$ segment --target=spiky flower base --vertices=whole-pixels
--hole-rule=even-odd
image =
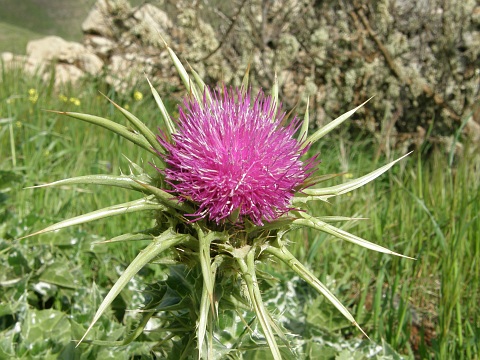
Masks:
[[[223,344],[213,335],[220,323],[216,317],[229,309],[239,312],[245,309],[252,309],[274,359],[282,359],[282,354],[277,339],[288,345],[288,340],[265,307],[259,286],[257,264],[273,259],[282,261],[297,275],[330,301],[343,315],[363,332],[347,309],[316,277],[289,252],[284,235],[292,229],[306,226],[375,251],[402,256],[335,227],[328,222],[332,220],[349,220],[344,217],[316,217],[307,213],[306,201],[320,201],[349,192],[371,181],[392,167],[399,159],[357,179],[335,186],[323,188],[315,187],[317,180],[310,176],[316,159],[302,160],[307,148],[351,116],[360,106],[344,114],[308,137],[308,109],[302,124],[294,119],[286,126],[284,117],[277,105],[278,85],[274,84],[271,98],[260,94],[251,101],[247,84],[237,90],[210,91],[194,71],[192,80],[172,50],[167,46],[169,54],[190,94],[177,122],[172,120],[156,90],[150,85],[167,130],[158,137],[131,113],[112,102],[130,123],[130,128],[98,116],[68,112],[59,113],[106,128],[136,144],[154,156],[159,178],[151,178],[141,166],[130,162],[131,174],[118,176],[94,175],[62,180],[38,187],[73,184],[93,184],[118,187],[139,192],[142,196],[138,200],[116,205],[57,223],[31,235],[39,234],[119,214],[147,211],[156,213],[157,226],[146,231],[125,233],[110,241],[150,240],[149,245],[139,253],[110,290],[98,309],[79,345],[115,298],[142,267],[171,250],[177,254],[178,265],[171,268],[170,278],[147,289],[147,303],[138,329],[117,345],[126,344],[138,337],[148,322],[152,328],[152,315],[164,310],[168,315],[162,324],[169,327],[170,337],[179,339],[175,346],[183,355],[195,353],[197,358],[213,359],[235,350]],[[252,331],[254,324],[245,324],[245,331]],[[299,142],[292,137],[297,130]]]

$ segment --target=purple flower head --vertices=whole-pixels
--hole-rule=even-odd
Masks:
[[[260,92],[252,103],[250,93],[244,94],[239,90],[222,88],[215,91],[206,90],[211,94],[211,102],[205,94],[202,103],[188,97],[184,102],[184,109],[179,108],[178,131],[172,137],[172,144],[163,137],[158,137],[161,144],[167,149],[165,177],[181,199],[188,199],[198,205],[197,213],[191,215],[201,218],[207,217],[219,224],[231,215],[238,215],[240,220],[247,216],[255,225],[262,225],[264,221],[270,221],[291,210],[291,199],[298,188],[310,174],[314,161],[309,161],[305,164],[299,159],[307,150],[293,136],[298,127],[299,122],[296,118],[286,126],[281,125],[285,115],[279,111],[276,117],[272,98]]]

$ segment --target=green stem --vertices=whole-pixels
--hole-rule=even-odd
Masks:
[[[248,292],[256,314],[260,322],[268,344],[275,360],[281,360],[282,358],[271,327],[269,322],[270,320],[268,312],[263,303],[255,271],[255,248],[251,248],[246,255],[246,260],[242,257],[236,258],[237,262],[238,263],[244,279],[247,286]]]
[[[205,236],[203,232],[199,226],[197,226],[197,231],[199,243],[199,257],[202,273],[203,283],[200,307],[200,311],[197,330],[198,352],[198,357],[200,360],[202,356],[203,344],[206,334],[207,325],[208,319],[209,307],[213,305],[213,282],[211,264],[210,250],[211,236]]]

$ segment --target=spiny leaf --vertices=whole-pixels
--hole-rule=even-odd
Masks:
[[[274,79],[274,80],[271,91],[271,95],[273,99],[273,104],[272,104],[274,111],[275,115],[277,113],[279,98],[279,87],[277,74],[275,72]]]
[[[195,211],[185,203],[179,202],[176,196],[170,194],[163,190],[149,184],[144,183],[139,181],[136,181],[139,185],[143,187],[146,191],[156,196],[158,200],[169,207],[177,209],[182,211],[186,213],[191,213]]]
[[[115,283],[99,307],[91,323],[83,336],[78,343],[77,348],[95,324],[108,307],[127,284],[133,277],[141,269],[152,260],[166,250],[183,242],[189,238],[189,235],[181,234],[176,234],[172,229],[168,229],[163,233],[152,241],[145,249],[141,251]]]
[[[186,70],[181,62],[173,50],[172,50],[165,41],[165,46],[170,56],[185,87],[190,90],[196,101],[200,104],[202,103],[200,94],[195,84],[191,80]]]
[[[144,137],[148,142],[152,148],[161,153],[165,153],[165,150],[160,144],[157,140],[156,135],[141,121],[134,115],[114,102],[114,101],[107,97],[106,95],[102,94],[105,98],[113,104],[125,117]],[[163,161],[164,161],[162,157],[158,157]]]
[[[269,245],[264,250],[282,261],[287,265],[304,280],[321,294],[327,298],[340,312],[368,338],[366,334],[343,304],[329,291],[321,281],[317,279],[315,275],[311,272],[287,250],[285,246],[276,247]]]
[[[66,115],[70,117],[74,118],[97,125],[109,130],[123,137],[153,154],[158,155],[155,151],[144,136],[136,133],[130,129],[122,125],[116,123],[110,120],[100,117],[92,115],[80,113],[72,112],[67,112],[47,110],[50,112],[62,115]]]
[[[398,256],[414,260],[415,259],[392,251],[379,245],[370,242],[324,222],[319,219],[302,212],[297,212],[305,219],[298,219],[292,222],[296,225],[302,225],[310,227],[324,232],[332,235],[336,237],[350,242],[361,246],[371,250],[379,252]]]
[[[338,126],[350,117],[359,109],[364,106],[367,102],[371,100],[370,98],[360,105],[353,109],[345,113],[329,123],[325,126],[318,130],[308,138],[302,146],[303,148],[309,144],[313,144]]]
[[[104,218],[119,215],[141,211],[154,210],[161,210],[163,211],[168,210],[165,206],[154,201],[154,196],[148,196],[147,198],[124,203],[115,205],[65,220],[62,221],[29,235],[19,238],[19,240],[33,236],[57,230],[71,226],[85,223]]]
[[[410,154],[411,152],[375,170],[368,174],[356,179],[349,181],[348,182],[330,187],[315,189],[311,189],[313,188],[303,190],[303,194],[309,195],[305,197],[295,197],[294,202],[305,202],[309,200],[325,200],[331,197],[336,196],[347,193],[356,189],[370,182],[378,177],[387,171],[395,164]]]
[[[151,234],[157,229],[153,228],[151,229],[132,233],[128,233],[117,236],[108,240],[96,241],[91,244],[95,244],[94,245],[100,244],[115,243],[113,242],[132,241],[151,240],[155,237]]]
[[[152,316],[154,315],[154,312],[144,312],[141,320],[135,328],[124,340],[118,341],[93,340],[85,340],[82,342],[86,343],[96,345],[112,347],[116,347],[130,344],[134,340],[143,333],[143,330]]]
[[[242,80],[241,90],[244,94],[248,91],[249,87],[249,75],[251,66],[252,58],[253,57],[251,57],[246,70],[244,76]]]
[[[170,136],[176,132],[176,128],[175,124],[171,118],[160,96],[147,77],[147,81],[149,85],[157,105],[160,111],[160,113],[167,128],[167,130]]]
[[[308,135],[309,123],[309,98],[307,98],[307,101],[305,113],[301,128],[300,129],[298,136],[298,141],[302,142],[306,140]]]
[[[137,191],[142,192],[146,192],[146,188],[138,183],[133,176],[127,176],[123,175],[119,176],[107,175],[88,175],[86,176],[82,176],[55,181],[50,183],[44,184],[28,187],[25,189],[38,188],[49,187],[54,186],[77,185],[100,185],[113,186]]]
[[[209,92],[207,87],[203,80],[197,72],[188,64],[190,69],[190,71],[193,75],[198,87],[199,87],[200,90],[204,95],[208,101],[210,103],[212,100],[210,92]]]

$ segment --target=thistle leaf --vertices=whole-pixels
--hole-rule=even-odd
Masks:
[[[212,100],[210,92],[209,92],[207,87],[203,80],[197,72],[188,64],[191,72],[194,78],[196,83],[199,88],[201,93],[203,93],[208,101],[209,102],[213,101]]]
[[[76,346],[78,347],[83,341],[91,329],[108,307],[127,284],[143,267],[156,257],[166,250],[187,240],[189,236],[184,234],[176,234],[172,229],[168,229],[163,233],[152,241],[145,249],[141,251],[115,283],[99,307],[91,323],[85,333]]]
[[[160,96],[147,77],[147,81],[149,85],[157,105],[159,109],[164,122],[167,128],[167,130],[170,136],[176,132],[176,128],[175,124],[171,118]]]
[[[360,105],[353,109],[345,113],[329,123],[325,126],[318,130],[313,134],[303,143],[303,148],[309,144],[313,144],[334,129],[341,124],[355,113],[359,109],[364,106],[367,102],[371,100],[372,97]]]
[[[306,140],[308,135],[309,123],[309,98],[307,98],[307,101],[305,113],[303,121],[298,135],[298,141],[302,142]]]
[[[354,217],[334,216],[323,216],[321,217],[316,217],[317,220],[323,221],[327,223],[332,222],[352,221],[363,220],[368,220],[368,218],[358,217]]]
[[[279,249],[269,244],[264,251],[276,257],[282,261],[287,265],[304,280],[316,290],[330,301],[340,312],[368,338],[366,334],[343,304],[336,298],[334,294],[329,291],[316,277],[316,276],[312,273],[286,249],[286,247],[281,245]]]
[[[247,66],[247,68],[243,77],[242,81],[241,90],[244,94],[248,91],[249,87],[249,76],[251,65],[252,58],[251,58]]]
[[[141,335],[145,327],[150,319],[154,314],[154,312],[144,312],[142,318],[140,322],[135,328],[124,340],[118,341],[93,340],[84,340],[85,343],[96,345],[113,347],[127,345],[129,344]]]
[[[108,240],[98,241],[92,243],[95,245],[100,244],[115,243],[113,242],[132,241],[151,240],[155,237],[151,234],[157,229],[154,228],[146,230],[132,233],[128,233],[117,236]]]
[[[104,118],[92,115],[80,113],[72,112],[67,112],[47,110],[50,112],[58,114],[64,115],[97,125],[102,127],[115,133],[125,138],[130,141],[155,155],[158,155],[155,151],[144,136],[136,133],[127,127]]]
[[[277,74],[275,72],[274,79],[274,80],[271,91],[271,95],[273,99],[273,105],[272,105],[275,114],[277,113],[279,98],[279,87]]]
[[[149,184],[138,181],[136,181],[138,185],[142,186],[146,191],[156,196],[158,200],[169,207],[177,209],[182,211],[186,213],[192,213],[194,210],[189,206],[185,203],[179,202],[177,198],[163,190]]]
[[[329,234],[352,243],[356,244],[368,249],[379,252],[398,256],[414,260],[415,259],[392,251],[379,245],[370,242],[324,222],[319,219],[302,212],[297,212],[305,219],[298,219],[292,222],[296,225],[301,225],[313,228]]]
[[[37,188],[41,188],[55,186],[78,185],[100,185],[113,186],[145,193],[148,189],[143,186],[131,176],[127,176],[123,175],[119,176],[107,175],[89,175],[85,176],[82,176],[55,181],[50,183],[27,187],[26,189]]]
[[[75,225],[81,224],[108,217],[141,211],[154,210],[160,210],[164,211],[168,209],[163,205],[153,201],[154,197],[150,195],[147,198],[124,203],[115,205],[98,210],[62,221],[29,235],[19,238],[19,240],[33,236],[57,230]]]
[[[375,170],[368,174],[356,179],[349,181],[348,182],[330,187],[315,189],[307,189],[303,190],[304,195],[305,194],[309,196],[305,197],[296,197],[294,200],[297,202],[305,202],[309,200],[325,200],[331,197],[336,196],[347,193],[356,189],[370,182],[378,177],[387,171],[395,164],[410,154],[410,152],[403,156]]]
[[[161,153],[165,153],[165,150],[160,144],[157,140],[156,135],[141,121],[134,115],[114,102],[114,101],[107,97],[106,95],[102,94],[109,102],[113,104],[138,131],[145,138],[152,148]],[[163,161],[163,158],[159,157],[162,161]]]
[[[190,90],[196,101],[200,104],[202,103],[200,94],[195,84],[191,80],[186,70],[177,56],[173,50],[165,43],[166,48],[183,83],[186,88]]]

